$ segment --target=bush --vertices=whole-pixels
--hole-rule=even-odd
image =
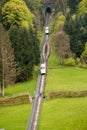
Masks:
[[[80,58],[77,57],[76,60],[76,64],[80,64]]]
[[[72,57],[69,58],[64,60],[64,65],[73,66],[75,66],[75,59]]]
[[[81,55],[81,61],[82,63],[86,63],[87,65],[87,41],[85,44],[84,50]]]
[[[84,68],[87,69],[87,64],[85,63],[80,63],[79,66],[80,68]]]

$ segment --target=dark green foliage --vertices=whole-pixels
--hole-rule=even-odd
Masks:
[[[66,21],[64,27],[65,32],[68,34],[69,34],[70,38],[70,43],[72,52],[76,54],[77,57],[81,57],[80,56],[84,48],[84,45],[87,40],[87,28],[86,30],[87,27],[86,18],[87,20],[86,16],[82,17],[80,17],[77,15],[75,16],[75,20],[71,15],[70,17],[70,13],[68,17],[67,15]]]
[[[31,42],[31,43],[33,47],[32,50],[33,50],[34,58],[34,64],[37,65],[38,65],[38,64],[40,61],[40,47],[39,49],[40,42],[37,36],[37,30],[35,29],[30,28],[29,32],[30,30]]]
[[[2,22],[2,14],[1,16],[2,9],[4,5],[8,0],[0,0],[0,22]]]
[[[20,70],[20,73],[17,78],[17,81],[23,81],[27,80],[32,77],[33,73],[33,69],[35,64],[39,63],[40,54],[39,51],[39,41],[37,39],[36,34],[35,34],[33,29],[29,28],[31,29],[19,28],[15,26],[14,26],[12,27],[11,28],[9,32],[10,38],[13,44],[14,49],[15,53],[15,56],[17,64]]]
[[[70,10],[71,13],[75,13],[77,10],[77,6],[79,3],[80,2],[83,0],[68,0],[68,3]]]

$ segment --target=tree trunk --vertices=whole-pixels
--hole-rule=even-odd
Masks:
[[[1,95],[4,96],[5,95],[4,90],[4,80],[3,83],[1,85]]]
[[[4,96],[4,88],[5,86],[4,77],[5,79],[4,74],[4,58],[3,51],[4,53],[3,47],[3,45],[1,49],[2,49],[2,79],[1,88],[2,96]]]

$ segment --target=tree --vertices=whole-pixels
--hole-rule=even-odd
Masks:
[[[4,5],[8,0],[0,0],[0,22],[2,22],[2,14],[1,16],[2,9]]]
[[[39,63],[40,56],[39,49],[39,41],[37,41],[36,37],[37,39],[37,37],[35,33],[34,32],[33,28],[21,28],[16,26],[12,26],[10,29],[9,34],[11,40],[14,48],[15,57],[16,63],[17,61],[17,66],[18,66],[20,70],[20,74],[17,77],[17,81],[25,81],[31,78],[33,74],[33,69],[35,64]]]
[[[41,0],[25,0],[26,3],[31,12],[35,15],[34,20],[34,22],[38,31],[41,31],[42,27],[43,23],[44,25],[45,19],[45,15],[44,11],[45,13],[42,3],[41,5]],[[38,3],[38,4],[37,5],[37,3]]]
[[[65,14],[66,14],[67,2],[69,0],[56,0],[55,5],[56,6],[58,7],[60,11],[61,11]]]
[[[11,25],[24,26],[29,26],[27,27],[32,26],[33,16],[33,15],[27,7],[27,6],[23,0],[18,1],[20,0],[10,0],[10,1],[6,3],[2,9],[2,13],[3,23],[8,31]]]
[[[86,41],[84,51],[82,53],[81,57],[81,61],[87,64],[87,43]]]
[[[59,57],[60,63],[61,64],[63,64],[64,63],[64,59],[67,58],[69,58],[71,55],[70,46],[70,42],[69,37],[64,31],[60,31],[60,32],[55,33],[53,40],[54,38],[54,44]]]
[[[79,2],[83,0],[68,0],[68,4],[70,9],[71,14],[76,13],[78,4],[81,3]]]
[[[65,16],[61,14],[62,15],[59,15],[54,25],[54,32],[60,31],[64,29],[63,28],[65,21]]]
[[[78,7],[78,11],[79,15],[84,16],[82,15],[87,14],[87,0],[83,0],[79,3]]]
[[[4,88],[6,85],[15,83],[16,77],[16,66],[14,54],[14,51],[12,47],[11,43],[7,34],[3,26],[2,25],[1,23],[0,25],[0,77],[2,92],[3,97],[4,95]]]
[[[82,17],[81,17],[77,15],[73,16],[75,17],[69,15],[69,16],[66,17],[65,25],[64,26],[64,30],[70,37],[70,43],[71,51],[77,56],[75,57],[80,57],[81,54],[84,48],[84,45],[87,40],[87,24],[86,19],[87,21],[87,15]]]
[[[37,36],[37,32],[34,26],[33,19],[34,21],[34,16],[29,9],[25,2],[25,1],[21,0],[8,0],[10,1],[6,3],[2,9],[3,24],[4,24],[6,28],[9,32],[9,36],[12,43],[12,45],[14,49],[15,59],[17,63],[17,66],[19,70],[19,75],[17,75],[17,80],[15,81],[23,81],[27,80],[31,78],[33,74],[33,71],[34,65],[38,64],[38,63],[40,59],[39,45],[39,41]],[[27,0],[26,1],[28,2]]]

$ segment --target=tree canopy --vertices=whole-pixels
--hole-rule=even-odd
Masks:
[[[10,1],[6,3],[2,9],[3,24],[5,25],[7,29],[9,29],[11,25],[24,26],[28,26],[28,27],[32,25],[33,17],[33,15],[27,7],[27,6],[23,0],[18,1],[20,0],[10,0]]]

